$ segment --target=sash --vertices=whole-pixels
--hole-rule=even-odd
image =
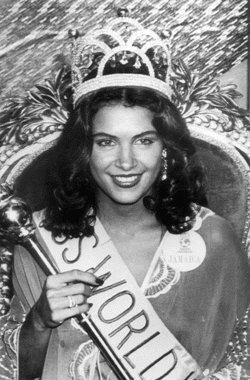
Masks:
[[[98,219],[94,230],[99,240],[96,246],[94,237],[79,239],[69,239],[60,243],[53,240],[50,232],[39,226],[39,219],[35,213],[34,218],[39,233],[47,246],[48,251],[55,261],[60,272],[76,269],[85,271],[93,267],[95,275],[105,277],[105,281],[102,286],[95,289],[89,300],[93,305],[90,310],[89,316],[100,331],[133,380],[198,380],[204,377],[198,364],[167,328],[158,316],[150,303],[144,295]],[[164,237],[155,255],[159,256]],[[62,254],[67,257],[67,262],[62,258]],[[70,262],[77,258],[77,262]]]

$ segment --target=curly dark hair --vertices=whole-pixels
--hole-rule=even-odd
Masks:
[[[95,184],[90,172],[89,163],[92,147],[92,121],[94,116],[101,107],[111,102],[120,103],[128,107],[139,106],[149,109],[154,114],[152,123],[163,142],[163,146],[167,149],[168,173],[166,180],[160,180],[160,173],[154,185],[153,195],[144,197],[144,206],[154,212],[157,219],[172,233],[178,233],[191,229],[196,211],[194,204],[207,205],[203,182],[203,172],[198,160],[192,139],[185,123],[175,106],[167,99],[151,90],[140,88],[110,88],[93,93],[83,100],[76,109],[71,111],[67,122],[54,150],[54,156],[47,184],[47,194],[44,226],[51,231],[55,237],[63,235],[69,237],[90,236],[94,234],[94,226],[97,210],[95,195]]]

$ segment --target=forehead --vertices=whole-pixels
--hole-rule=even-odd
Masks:
[[[93,119],[93,134],[98,133],[106,133],[114,135],[118,135],[125,134],[130,135],[139,134],[148,131],[156,131],[152,124],[153,114],[151,111],[146,108],[138,106],[125,106],[122,104],[110,104],[104,106],[100,108],[96,114]]]

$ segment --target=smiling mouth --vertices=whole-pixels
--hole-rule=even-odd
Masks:
[[[115,184],[120,187],[125,188],[129,188],[137,185],[139,182],[141,178],[141,174],[137,175],[123,175],[111,176]]]

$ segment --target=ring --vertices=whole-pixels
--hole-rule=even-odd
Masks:
[[[75,300],[72,296],[67,296],[69,304],[69,308],[73,308],[77,306],[77,304]]]

